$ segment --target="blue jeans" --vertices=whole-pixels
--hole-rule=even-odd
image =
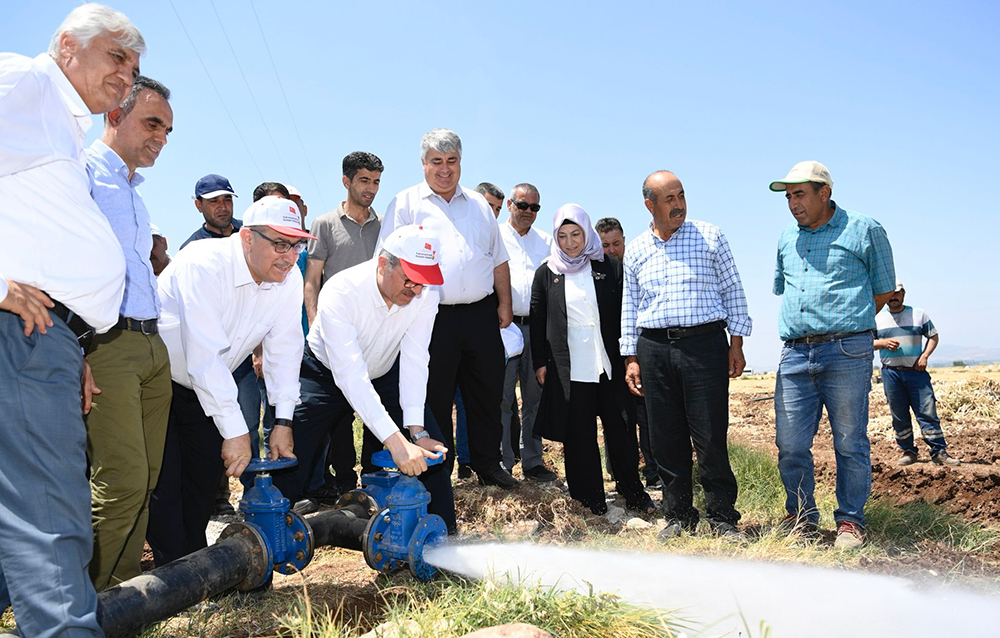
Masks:
[[[82,358],[77,339],[61,319],[52,314],[53,324],[44,336],[35,330],[30,337],[23,336],[24,322],[14,314],[0,310],[0,440],[5,442],[0,470],[0,611],[12,603],[21,635],[46,638],[56,636],[103,636],[96,619],[97,596],[87,571],[93,549],[90,489],[87,476],[86,431],[82,416],[80,398]]]
[[[936,401],[928,371],[902,370],[894,370],[883,367],[882,372],[883,387],[891,412],[896,441],[903,451],[917,452],[914,440],[910,413],[911,407],[920,427],[923,438],[930,448],[930,454],[934,455],[946,449],[946,444],[936,411]]]
[[[864,508],[871,491],[870,444],[867,431],[873,355],[873,337],[867,333],[826,343],[798,344],[786,342],[781,354],[775,390],[776,442],[779,452],[778,467],[786,492],[786,509],[789,514],[799,515],[812,522],[818,522],[819,515],[814,498],[815,477],[811,447],[825,405],[832,429],[837,470],[836,485],[837,508],[833,514],[836,521],[848,521],[865,526]]]

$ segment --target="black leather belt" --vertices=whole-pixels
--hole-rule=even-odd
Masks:
[[[844,339],[860,335],[869,334],[874,334],[873,330],[865,330],[865,331],[846,333],[830,333],[826,334],[809,336],[788,340],[788,343],[804,344],[823,343]]]
[[[115,329],[139,332],[144,335],[155,335],[158,331],[158,320],[155,318],[147,320],[139,320],[126,317],[120,316],[118,322],[112,327]]]
[[[75,313],[69,309],[62,303],[53,299],[54,307],[49,309],[49,312],[60,318],[74,334],[77,338],[79,345],[83,350],[85,355],[90,352],[95,334],[94,329]]]
[[[513,318],[513,323],[521,325],[530,325],[530,317],[526,316],[516,316],[516,314]]]
[[[899,371],[913,371],[916,369],[912,366],[901,366],[883,365],[882,367],[892,370]]]
[[[661,337],[670,340],[676,340],[703,335],[725,329],[726,325],[726,321],[718,321],[687,327],[663,328],[642,328],[641,330],[643,335],[654,337]]]

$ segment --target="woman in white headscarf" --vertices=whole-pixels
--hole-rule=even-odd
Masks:
[[[532,286],[530,341],[537,379],[544,389],[533,429],[536,435],[564,443],[566,477],[571,497],[583,503],[597,515],[607,511],[596,420],[600,415],[617,491],[626,499],[627,507],[648,513],[656,511],[639,478],[637,444],[634,431],[630,433],[626,425],[629,410],[634,409],[624,379],[624,365],[618,349],[622,292],[622,268],[620,262],[603,254],[601,242],[586,212],[577,204],[566,204],[558,209],[553,220],[553,242],[550,256],[536,271]]]

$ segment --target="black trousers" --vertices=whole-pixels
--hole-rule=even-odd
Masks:
[[[206,529],[214,509],[215,499],[225,468],[221,455],[223,439],[212,419],[206,415],[194,391],[178,384],[172,383],[173,395],[170,408],[163,463],[157,485],[151,496],[146,538],[153,552],[155,564],[161,566],[207,546]]]
[[[638,432],[639,448],[642,454],[645,464],[642,469],[643,478],[647,481],[658,475],[656,462],[653,455],[650,440],[647,414],[645,402],[645,398],[631,395],[635,401],[636,417]]]
[[[622,411],[616,400],[613,385],[603,373],[598,383],[571,382],[568,420],[569,424],[564,441],[565,471],[571,497],[589,507],[597,514],[607,510],[600,454],[597,438],[597,416],[601,418],[608,457],[618,492],[624,496],[630,508],[645,509],[651,502],[639,479],[638,472],[638,453],[635,436],[625,422]]]
[[[427,403],[445,439],[440,439],[450,451],[455,449],[452,413],[456,385],[460,388],[466,411],[471,464],[477,472],[498,466],[501,461],[501,443],[502,431],[500,415],[504,378],[504,350],[499,331],[496,294],[492,294],[477,302],[463,305],[440,305],[436,319],[429,348],[430,353]],[[449,477],[454,463],[454,456],[450,453],[447,462]]]
[[[357,487],[358,476],[355,470],[357,463],[357,452],[354,446],[354,434],[353,429],[354,413],[352,412],[330,430],[328,450],[324,467],[324,478],[326,484],[335,485],[343,491],[348,491]]]
[[[728,426],[728,345],[724,330],[720,329],[716,332],[672,341],[659,331],[642,331],[637,342],[637,355],[642,377],[652,451],[663,486],[663,507],[666,518],[696,524],[699,514],[692,506],[692,443],[697,456],[699,477],[706,494],[707,517],[711,523],[736,523],[740,517],[734,506],[737,495],[737,483],[729,462],[727,442]]]
[[[297,466],[273,473],[273,484],[293,502],[307,489],[311,471],[319,457],[324,452],[323,443],[325,437],[332,427],[343,427],[347,415],[353,415],[353,408],[335,382],[331,371],[315,357],[307,346],[300,369],[301,403],[296,407],[293,422],[296,455],[300,461]],[[451,534],[456,531],[456,518],[449,470],[443,464],[429,469],[419,477],[431,496],[428,512],[441,516]],[[403,434],[402,412],[399,402],[399,359],[385,375],[371,381],[389,415]],[[366,428],[362,454],[362,471],[371,471],[371,454],[384,448],[380,441]],[[442,441],[442,434],[434,422],[426,422],[425,427],[432,438]],[[333,435],[331,445],[338,439]],[[353,438],[350,444],[353,449]]]

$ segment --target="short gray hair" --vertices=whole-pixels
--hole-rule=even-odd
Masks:
[[[515,194],[519,189],[524,191],[525,195],[530,195],[532,194],[540,198],[539,190],[533,185],[529,183],[521,183],[514,186],[511,190],[510,195],[510,199],[513,200],[515,199]]]
[[[144,54],[147,48],[142,34],[123,13],[106,6],[95,3],[88,3],[75,8],[65,19],[51,38],[48,54],[54,59],[58,59],[60,38],[65,33],[72,35],[85,49],[94,37],[103,34],[121,33],[114,40],[119,45],[140,55]]]
[[[399,266],[400,262],[398,257],[389,252],[383,248],[379,253],[379,257],[384,257],[386,260],[390,270],[394,270]]]
[[[421,161],[426,160],[428,151],[433,150],[444,154],[456,152],[460,160],[462,155],[462,145],[461,140],[455,132],[449,129],[437,128],[426,133],[421,140]]]

